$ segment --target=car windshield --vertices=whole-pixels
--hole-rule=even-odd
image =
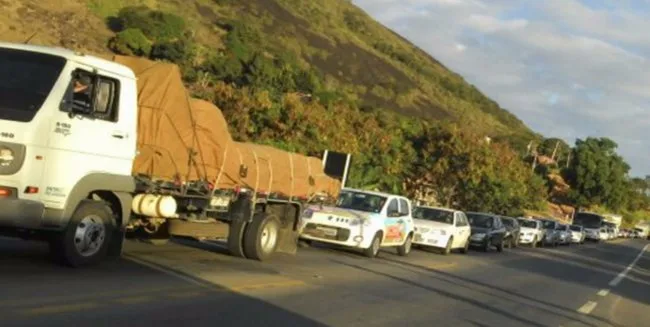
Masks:
[[[489,215],[474,213],[467,213],[466,215],[469,221],[470,225],[474,227],[485,228],[491,228],[493,225],[493,217]]]
[[[58,78],[66,62],[64,58],[35,52],[19,50],[0,48],[0,76],[4,76],[0,81],[0,119],[24,122],[31,121],[45,101]]]
[[[453,212],[451,211],[439,209],[423,207],[415,207],[412,212],[413,218],[426,220],[439,222],[447,224],[453,224]]]
[[[537,226],[536,222],[535,221],[523,220],[520,223],[521,227],[532,228],[536,228]]]
[[[546,229],[554,229],[555,227],[555,222],[546,220],[544,220],[543,223],[543,227]]]
[[[579,231],[581,231],[581,227],[576,225],[571,225],[570,228],[573,231],[581,232]]]
[[[502,218],[502,221],[505,226],[511,227],[515,227],[515,223],[513,219],[506,218]]]
[[[367,212],[376,213],[380,213],[387,199],[386,197],[362,192],[348,191],[342,191],[339,196],[336,205],[337,207]]]

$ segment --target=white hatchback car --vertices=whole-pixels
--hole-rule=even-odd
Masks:
[[[305,209],[302,216],[299,231],[301,240],[316,241],[364,250],[365,255],[372,258],[377,255],[381,247],[396,247],[399,255],[405,256],[410,253],[413,237],[413,220],[411,214],[411,201],[405,197],[397,195],[348,188],[344,188],[340,193],[335,206],[328,206],[312,205]]]
[[[461,249],[461,253],[467,253],[470,244],[469,239],[471,232],[471,228],[465,214],[461,211],[452,209],[423,206],[416,206],[413,210],[413,217],[415,225],[415,235],[413,243],[420,246],[432,247],[442,249],[444,254],[449,254],[452,249]]]

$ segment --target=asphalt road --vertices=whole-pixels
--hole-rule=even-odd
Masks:
[[[270,264],[228,257],[219,246],[184,241],[160,246],[129,242],[124,259],[84,270],[77,270],[56,266],[48,261],[47,248],[42,244],[0,238],[0,326],[347,326],[648,326],[650,321],[650,251],[644,252],[647,242],[639,240],[618,240],[603,244],[537,249],[522,248],[505,249],[503,253],[472,251],[466,255],[456,253],[446,256],[414,249],[409,257],[399,257],[392,251],[382,252],[377,259],[371,260],[353,252],[321,246],[300,249],[297,256],[281,256]]]

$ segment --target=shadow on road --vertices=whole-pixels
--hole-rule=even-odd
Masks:
[[[185,325],[268,326],[327,326],[321,323],[271,304],[186,275],[184,279],[173,277],[156,270],[122,259],[104,263],[98,266],[81,269],[73,269],[56,265],[49,259],[47,246],[39,243],[0,238],[0,289],[3,295],[0,299],[0,326],[71,326],[80,321],[89,321],[94,326],[181,326]],[[196,282],[188,282],[192,278]]]

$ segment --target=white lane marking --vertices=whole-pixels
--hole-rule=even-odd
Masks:
[[[597,306],[597,302],[591,301],[589,301],[586,303],[581,307],[577,310],[580,313],[585,314],[589,314]]]
[[[609,294],[610,290],[608,289],[601,289],[597,294],[602,297],[603,297]]]
[[[644,253],[650,244],[646,244],[642,250],[640,252],[632,263],[624,270],[615,277],[609,284],[609,285],[613,287],[618,285],[626,276],[627,274],[634,266]]]

